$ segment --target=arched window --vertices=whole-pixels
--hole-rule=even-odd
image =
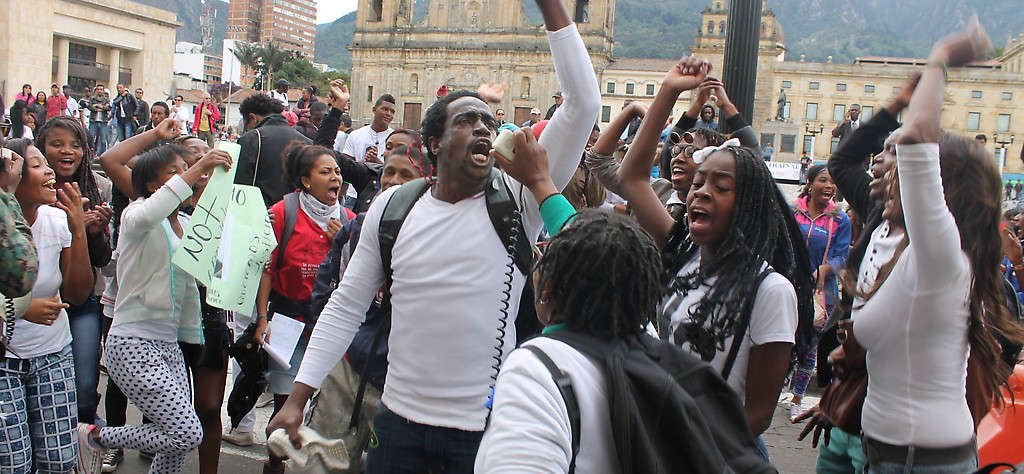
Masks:
[[[722,20],[719,24],[719,35],[723,36],[726,35],[726,22]]]
[[[418,92],[419,82],[419,78],[418,74],[414,73],[410,75],[411,92],[415,93]]]
[[[712,35],[714,32],[714,28],[715,24],[713,20],[709,20],[707,26],[707,34]]]
[[[383,13],[383,0],[370,0],[371,8],[370,21],[382,21]]]
[[[521,86],[520,88],[522,92],[521,95],[522,98],[529,98],[531,95],[531,81],[529,77],[524,76],[521,80]]]
[[[585,23],[589,23],[589,12],[590,0],[576,0],[575,10],[574,15],[574,22],[578,24]]]
[[[715,10],[716,12],[720,12],[721,10],[721,4],[720,2],[716,2],[715,5]]]
[[[762,37],[766,37],[767,35],[767,30],[765,22],[761,22],[760,27],[760,36]]]

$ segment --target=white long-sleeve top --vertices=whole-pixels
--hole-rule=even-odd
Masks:
[[[855,337],[866,348],[869,383],[862,419],[863,431],[869,437],[893,445],[938,448],[960,446],[970,441],[973,435],[973,423],[966,401],[966,374],[969,351],[968,334],[969,317],[968,302],[972,270],[967,256],[962,250],[957,226],[945,203],[940,174],[938,144],[897,145],[900,193],[909,245],[899,258],[891,274],[872,297],[860,307],[861,300],[855,301],[853,314]],[[870,289],[877,271],[889,259],[875,259],[873,271],[862,273],[857,285],[860,289]],[[876,237],[884,237],[875,232],[866,254],[872,255]]]
[[[525,349],[517,349],[511,353],[502,368],[495,391],[494,409],[489,427],[482,440],[475,464],[475,471],[483,473],[567,473],[572,458],[571,427],[565,402],[550,373],[536,355]],[[580,410],[580,447],[576,461],[576,472],[601,474],[618,472],[618,463],[612,431],[606,383],[602,367],[586,356],[564,343],[550,338],[538,337],[524,343],[542,349],[561,370],[570,377]]]
[[[508,255],[488,216],[483,193],[456,203],[439,201],[428,192],[412,207],[393,249],[392,326],[389,342],[389,367],[382,401],[396,414],[417,423],[482,432],[487,414],[485,406],[494,369]],[[321,313],[295,381],[317,388],[347,349],[379,287],[384,283],[385,273],[381,262],[378,235],[380,216],[394,192],[390,190],[377,198],[367,212],[359,242],[344,277]],[[555,67],[565,101],[549,123],[539,141],[548,151],[551,175],[557,187],[564,187],[576,169],[600,107],[599,91],[590,58],[574,24],[548,34]],[[527,238],[534,242],[542,226],[538,205],[522,185],[507,178],[508,185],[519,202]],[[501,356],[508,356],[515,344],[514,322],[526,276],[515,269]]]

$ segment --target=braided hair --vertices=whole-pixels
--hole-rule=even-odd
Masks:
[[[88,198],[87,209],[93,209],[105,201],[100,194],[95,174],[92,170],[92,164],[95,159],[94,151],[92,149],[87,130],[79,121],[69,116],[56,116],[47,121],[35,135],[35,146],[45,155],[46,151],[45,146],[47,136],[53,129],[63,129],[72,133],[81,146],[83,155],[80,164],[71,177],[71,181],[78,184],[83,197]]]
[[[551,240],[537,266],[537,293],[552,302],[552,315],[558,316],[574,331],[605,338],[615,338],[639,335],[654,317],[661,294],[661,286],[658,279],[661,269],[658,251],[652,239],[634,221],[622,216],[595,210],[583,210]]]
[[[710,260],[702,263],[699,270],[686,275],[677,275],[684,264],[696,256],[700,247],[691,240],[686,220],[677,220],[666,242],[662,256],[665,270],[663,282],[668,294],[687,292],[708,284],[710,289],[690,312],[692,323],[675,338],[679,342],[685,340],[708,361],[716,352],[725,350],[725,341],[733,335],[741,318],[746,318],[756,296],[763,264],[767,264],[793,284],[797,294],[798,326],[792,363],[813,346],[813,309],[812,298],[814,287],[808,258],[797,223],[785,199],[764,163],[748,148],[731,146],[724,149],[734,156],[736,164],[736,203],[729,229],[720,248]]]

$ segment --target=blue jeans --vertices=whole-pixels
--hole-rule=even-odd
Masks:
[[[99,365],[101,350],[101,316],[97,297],[91,296],[83,305],[71,305],[67,310],[73,340],[71,345],[74,357],[74,370],[76,379],[79,419],[82,423],[95,424],[99,396],[97,391],[99,379]]]
[[[135,123],[129,118],[120,118],[115,120],[115,125],[117,136],[117,141],[121,142],[131,137],[135,134]]]
[[[881,460],[875,463],[870,463],[871,450],[867,442],[864,442],[865,452],[868,452],[869,463],[865,472],[873,474],[967,474],[974,473],[978,468],[979,462],[976,442],[973,456],[964,460],[943,464],[927,465],[915,464],[915,447],[909,446],[906,461],[900,462],[885,461]]]
[[[0,362],[0,470],[6,474],[26,474],[30,472],[69,473],[74,469],[78,452],[76,395],[71,346],[67,346],[57,352],[29,359],[3,358]]]
[[[366,466],[366,474],[391,473],[417,473],[444,472],[450,474],[473,473],[475,458],[484,432],[471,432],[450,428],[430,426],[411,422],[392,412],[382,403],[380,411],[374,419]]]
[[[89,124],[89,130],[94,146],[97,157],[106,151],[108,147],[107,135],[107,126],[105,122],[101,122],[91,121]]]

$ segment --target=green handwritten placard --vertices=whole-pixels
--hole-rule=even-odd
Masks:
[[[256,186],[234,185],[231,193],[211,281],[207,286],[207,302],[213,306],[236,312],[251,313],[254,306],[257,292],[264,267],[277,244],[260,191]]]

